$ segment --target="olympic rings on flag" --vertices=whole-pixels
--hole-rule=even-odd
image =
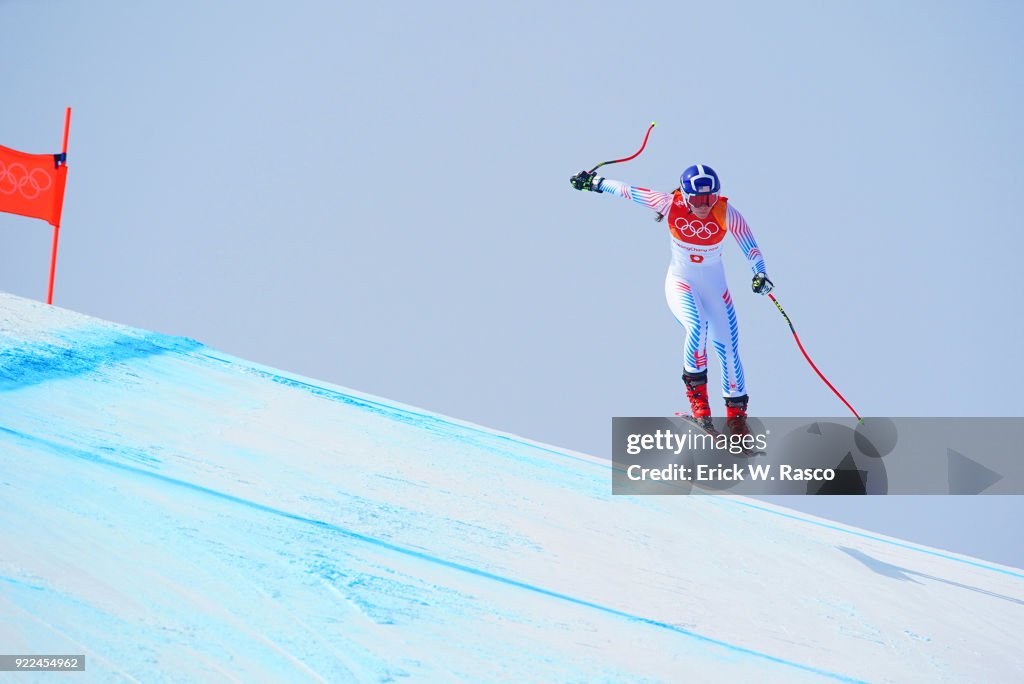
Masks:
[[[17,163],[7,165],[0,161],[0,194],[12,195],[16,192],[26,199],[31,200],[38,198],[41,194],[49,190],[52,185],[52,176],[45,171],[37,168],[30,171],[23,164]]]

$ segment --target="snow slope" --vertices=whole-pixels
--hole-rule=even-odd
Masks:
[[[85,653],[87,671],[73,675],[6,675],[18,682],[74,676],[76,681],[495,681],[879,681],[1023,681],[1024,656],[1015,639],[1024,629],[1024,573],[729,496],[612,497],[609,463],[233,358],[194,341],[135,330],[0,293],[0,653]]]

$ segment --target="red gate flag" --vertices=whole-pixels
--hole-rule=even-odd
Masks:
[[[12,213],[45,220],[54,227],[47,299],[47,303],[52,305],[60,227],[67,172],[66,165],[71,108],[67,107],[65,117],[62,150],[60,154],[30,154],[0,146],[0,212]]]
[[[56,228],[60,224],[67,171],[65,154],[30,154],[0,146],[0,211],[45,220]]]

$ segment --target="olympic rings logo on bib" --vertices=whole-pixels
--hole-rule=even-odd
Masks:
[[[674,222],[674,226],[681,236],[685,238],[695,238],[700,241],[708,241],[714,236],[720,233],[721,229],[717,223],[713,221],[706,221],[696,220],[688,221],[682,217],[677,217]]]

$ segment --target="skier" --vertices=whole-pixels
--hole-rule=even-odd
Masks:
[[[610,194],[629,199],[658,212],[657,220],[666,219],[671,238],[671,261],[665,281],[665,294],[672,313],[686,331],[683,380],[693,419],[706,430],[713,430],[707,387],[707,340],[709,332],[720,362],[728,428],[731,434],[748,434],[746,423],[748,397],[739,350],[739,334],[734,306],[727,286],[721,255],[725,233],[732,233],[755,273],[751,287],[756,294],[767,295],[774,286],[767,276],[764,259],[744,218],[720,192],[720,178],[710,166],[698,164],[688,167],[681,175],[679,188],[670,193],[659,192],[600,177],[594,172],[582,171],[569,179],[574,189]]]

